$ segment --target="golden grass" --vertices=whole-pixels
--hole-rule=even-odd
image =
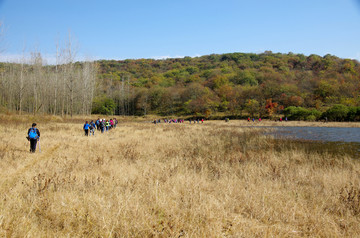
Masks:
[[[238,127],[248,122],[207,122],[203,124],[176,124],[120,123],[116,129],[104,134],[97,133],[95,137],[83,137],[82,123],[63,123],[50,120],[45,123],[39,123],[38,127],[41,131],[41,153],[30,154],[28,142],[25,138],[29,123],[0,123],[1,142],[0,147],[0,237],[237,237],[300,237],[304,236],[327,237],[360,237],[360,167],[359,160],[334,154],[321,153],[307,154],[300,148],[283,149],[279,152],[272,141],[258,133],[260,128]]]

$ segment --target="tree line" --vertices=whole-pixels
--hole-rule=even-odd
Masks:
[[[1,93],[0,104],[3,110],[17,111],[20,115],[23,112],[35,114],[39,112],[47,114],[59,115],[90,114],[91,112],[96,79],[96,72],[94,63],[90,62],[58,65],[54,66],[42,66],[42,59],[40,54],[33,54],[30,63],[4,63],[0,64],[0,87]]]
[[[90,114],[92,109],[97,73],[96,62],[74,62],[74,51],[70,46],[60,50],[57,47],[56,60],[56,65],[46,65],[40,52],[31,52],[29,57],[23,56],[18,63],[0,63],[0,89],[2,93],[0,100],[0,111],[15,111],[20,114],[24,112],[33,114],[40,113],[66,116],[64,115],[83,114]]]
[[[100,90],[94,99],[93,112],[98,113],[110,112],[122,115],[145,115],[149,113],[161,115],[167,115],[172,114],[211,117],[218,114],[236,117],[248,116],[273,117],[278,114],[284,114],[286,108],[296,107],[319,111],[321,115],[335,105],[343,105],[347,107],[360,107],[360,65],[358,61],[349,59],[342,59],[329,54],[322,57],[314,54],[309,56],[290,53],[286,54],[274,53],[268,51],[260,54],[244,53],[216,54],[193,58],[189,57],[161,60],[145,59],[117,61],[113,60],[104,60],[98,61],[99,66],[98,85]],[[360,120],[359,116],[352,119]]]
[[[288,54],[273,53],[269,51],[260,54],[244,53],[215,54],[198,57],[189,57],[159,60],[149,59],[125,60],[101,60],[94,62],[74,62],[74,53],[70,44],[57,52],[55,65],[45,65],[40,53],[32,53],[29,60],[22,59],[17,63],[0,63],[0,90],[3,92],[0,99],[0,107],[4,110],[33,113],[41,112],[57,115],[90,114],[140,115],[155,114],[162,116],[171,115],[213,118],[217,115],[237,117],[273,117],[298,110],[316,111],[320,113],[307,114],[303,119],[308,120],[319,119],[334,106],[341,105],[351,112],[360,105],[360,65],[358,61],[349,59],[342,59],[332,55],[319,56],[288,53]],[[360,120],[356,110],[352,116],[342,118]],[[291,117],[298,114],[292,112]]]

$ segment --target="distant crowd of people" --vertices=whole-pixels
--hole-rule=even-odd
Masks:
[[[185,120],[183,119],[163,119],[163,122],[166,123],[185,123]],[[191,125],[192,121],[193,121],[194,125],[196,123],[204,123],[204,118],[200,119],[199,118],[195,119],[188,119]],[[156,119],[152,122],[155,124],[161,123],[161,119]]]
[[[280,118],[276,118],[275,121],[275,122],[279,121],[280,122],[284,121],[288,121],[288,118],[286,117],[283,119],[281,116]],[[249,116],[247,119],[248,122],[255,122],[255,118],[252,118],[252,120]],[[262,119],[260,118],[258,118],[258,120],[260,123]]]
[[[86,137],[87,136],[95,135],[95,130],[102,133],[109,131],[112,129],[116,128],[118,121],[116,118],[108,119],[110,120],[102,119],[98,118],[95,122],[92,120],[90,122],[86,121],[83,127],[83,129]]]
[[[163,122],[166,123],[184,123],[184,120],[182,119],[163,119]],[[155,124],[161,123],[161,119],[156,119],[152,122]]]

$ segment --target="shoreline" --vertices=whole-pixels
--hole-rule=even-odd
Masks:
[[[3,114],[3,112],[0,116],[0,124],[27,124],[31,123],[35,121],[39,123],[82,123],[87,120],[96,120],[98,117],[103,118],[117,118],[120,124],[135,123],[152,123],[154,116],[150,114],[147,118],[132,116],[127,116],[111,115],[107,116],[101,115],[76,115],[72,117],[68,116],[64,117],[51,115],[42,115],[40,114],[35,116],[27,114],[23,115],[13,114]],[[242,126],[249,127],[255,126],[260,127],[329,127],[339,127],[360,128],[360,122],[319,122],[297,121],[288,121],[276,122],[268,119],[264,119],[260,122],[256,121],[254,122],[250,121],[249,123],[246,119],[237,119],[229,120],[229,122],[225,122],[224,120],[206,120],[205,118],[204,125],[209,124],[216,124],[220,125],[225,123],[225,124]],[[189,125],[189,121],[185,120],[184,124]],[[164,123],[162,119],[160,125]],[[173,118],[170,116],[166,118]]]
[[[231,120],[228,122],[222,122],[225,123],[232,124],[247,127],[255,127],[253,126],[260,127],[334,127],[359,128],[360,126],[360,122],[325,122],[327,123],[321,122],[316,122],[298,121],[276,122],[267,120],[263,120],[260,122],[256,121],[254,122],[249,122],[246,120]],[[210,123],[217,122],[219,121],[206,121],[203,123]]]

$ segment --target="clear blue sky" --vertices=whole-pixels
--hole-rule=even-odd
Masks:
[[[197,56],[215,53],[248,52],[260,53],[266,50],[283,53],[291,52],[296,53],[325,55],[329,53],[344,58],[360,59],[360,0],[221,0],[134,0],[130,1],[114,0],[63,0],[59,1],[47,0],[0,0],[0,20],[4,25],[1,58],[21,55],[25,45],[27,52],[37,50],[47,57],[55,56],[56,41],[64,42],[70,30],[78,47],[78,60],[87,55],[94,59],[125,59]]]

